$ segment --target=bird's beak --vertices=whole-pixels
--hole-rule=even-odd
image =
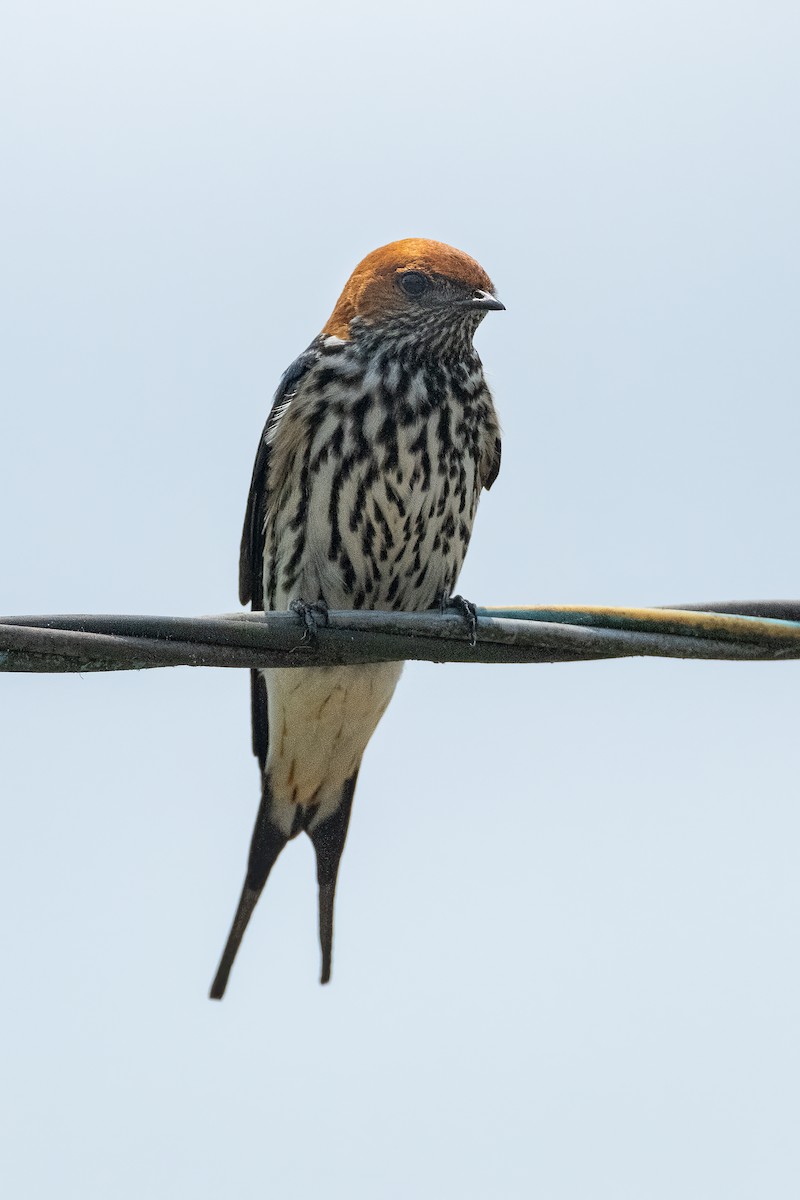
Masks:
[[[478,290],[467,300],[462,301],[463,306],[472,309],[482,311],[505,311],[505,306],[497,297],[486,291]]]

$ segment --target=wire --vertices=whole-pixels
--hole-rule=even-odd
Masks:
[[[474,646],[466,618],[453,612],[400,613],[368,610],[332,611],[311,632],[293,612],[243,613],[209,617],[184,617],[77,615],[0,617],[0,672],[86,672],[147,669],[180,665],[235,668],[335,665],[411,659],[439,662],[524,663],[583,661],[637,656],[744,661],[769,661],[800,658],[800,601],[749,601],[648,609],[570,606],[566,607],[478,608]]]

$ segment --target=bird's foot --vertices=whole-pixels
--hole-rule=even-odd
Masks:
[[[290,611],[298,615],[304,626],[304,635],[312,640],[316,638],[319,628],[328,625],[329,606],[321,599],[310,604],[300,599],[295,599],[289,606]]]
[[[442,595],[441,609],[443,613],[449,610],[459,613],[463,618],[467,627],[470,646],[474,648],[477,643],[477,608],[475,604],[460,595],[446,596]]]

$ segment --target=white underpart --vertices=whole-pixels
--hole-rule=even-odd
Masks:
[[[356,772],[367,744],[390,701],[403,667],[402,662],[330,668],[272,669],[264,672],[268,694],[270,729],[270,744],[267,767],[274,804],[272,820],[289,833],[296,805],[320,805],[315,824],[332,814],[340,801],[343,786]]]

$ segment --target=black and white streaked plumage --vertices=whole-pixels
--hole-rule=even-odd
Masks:
[[[423,239],[407,239],[375,250],[355,269],[326,327],[283,376],[258,449],[246,513],[240,558],[240,599],[256,610],[285,610],[298,600],[335,609],[362,608],[422,611],[444,603],[451,596],[467,550],[480,492],[492,485],[500,466],[500,429],[472,338],[486,311],[502,308],[488,277],[472,258],[448,246]],[[304,830],[311,837],[317,860],[323,984],[330,978],[334,892],[357,776],[364,750],[391,698],[403,666],[401,662],[338,667],[270,669],[252,672],[253,746],[261,767],[262,792],[242,895],[210,995],[221,999],[238,946],[273,864],[287,841]]]

